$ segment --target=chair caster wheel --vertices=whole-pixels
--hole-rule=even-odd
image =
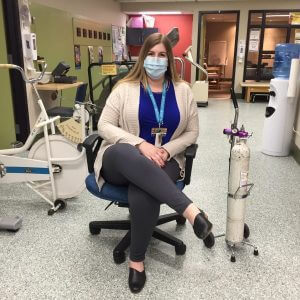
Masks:
[[[184,225],[186,222],[186,218],[182,217],[184,216],[179,215],[176,220],[176,223],[179,225]]]
[[[231,255],[231,257],[230,261],[232,262],[236,262],[236,259],[234,255]]]
[[[89,226],[90,233],[93,235],[96,235],[100,234],[101,230],[102,229],[95,226],[92,226],[94,225],[90,223]]]
[[[244,234],[243,235],[246,240],[250,235],[250,230],[247,224],[245,222],[244,225]]]
[[[203,241],[205,246],[208,248],[212,248],[213,247],[215,243],[215,239],[213,233],[210,233]]]
[[[125,252],[121,251],[114,251],[113,254],[113,258],[115,263],[118,264],[123,264],[121,263],[125,262],[126,258],[125,256]]]
[[[184,255],[186,251],[186,246],[183,242],[182,244],[180,244],[176,246],[175,247],[175,251],[177,255]]]
[[[19,231],[19,227],[18,229],[7,229],[6,231],[11,233],[15,233]]]
[[[258,256],[259,254],[258,249],[254,249],[254,253],[253,251],[254,256]]]

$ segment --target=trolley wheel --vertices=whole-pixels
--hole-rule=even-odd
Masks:
[[[52,208],[48,210],[48,215],[51,216],[55,213],[54,209]]]
[[[258,249],[255,248],[253,254],[255,255],[253,256],[258,256],[259,254]]]
[[[244,238],[247,239],[250,235],[250,230],[247,224],[245,222],[244,225]]]
[[[236,257],[233,255],[231,255],[231,257],[230,261],[232,262],[236,262]]]
[[[215,242],[215,238],[213,234],[214,233],[210,233],[203,241],[205,246],[208,248],[212,248],[214,246]]]
[[[115,263],[118,264],[123,264],[121,263],[125,262],[126,258],[125,257],[125,252],[123,251],[114,251],[113,254],[113,258]]]
[[[182,217],[184,216],[179,215],[176,220],[176,223],[179,225],[184,225],[186,222],[186,218]]]
[[[183,242],[182,244],[180,244],[176,246],[175,247],[175,251],[177,255],[184,255],[186,251],[186,246]]]
[[[57,209],[61,210],[65,209],[67,205],[66,201],[65,201],[61,199],[57,199],[56,201],[55,199],[54,205],[55,207],[59,206],[59,208]]]

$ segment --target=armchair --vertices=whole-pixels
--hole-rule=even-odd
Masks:
[[[89,175],[86,179],[86,186],[89,192],[99,198],[107,200],[112,202],[105,208],[107,209],[112,203],[120,207],[124,207],[129,208],[127,193],[128,195],[127,187],[117,186],[107,183],[105,183],[100,192],[94,174],[94,163],[103,138],[96,134],[87,137],[81,146],[86,149],[86,152]],[[93,221],[89,223],[89,229],[91,234],[94,235],[100,234],[102,229],[127,230],[126,234],[113,251],[113,258],[115,263],[119,264],[125,262],[125,250],[130,246],[130,220],[116,220],[112,221]],[[175,251],[177,255],[183,255],[186,251],[186,245],[180,240],[156,227],[153,232],[153,237],[175,247]],[[193,160],[195,157],[198,145],[197,144],[193,144],[186,149],[185,154],[186,159],[185,178],[183,181],[177,181],[176,186],[182,190],[184,186],[189,184],[191,175]],[[157,224],[157,226],[173,221],[176,221],[178,225],[184,225],[186,221],[184,217],[176,213],[170,213],[159,217]],[[206,247],[211,248],[214,244],[214,237],[212,233],[203,241]]]

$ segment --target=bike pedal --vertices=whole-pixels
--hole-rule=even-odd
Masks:
[[[61,173],[62,169],[63,168],[59,165],[55,165],[57,164],[53,165],[52,166],[53,173],[58,174],[56,173]]]

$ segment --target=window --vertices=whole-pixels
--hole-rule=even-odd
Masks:
[[[253,25],[261,25],[262,21],[262,18],[263,14],[261,13],[252,13],[250,17],[250,24]]]
[[[266,15],[266,25],[286,25],[290,24],[290,13],[282,12],[267,12]]]
[[[300,24],[296,22],[299,12],[289,11],[273,11],[249,11],[249,18],[246,51],[246,60],[244,72],[244,80],[253,80],[258,81],[265,80],[269,80],[273,78],[272,72],[276,45],[280,43],[294,43],[297,31],[300,30]]]

